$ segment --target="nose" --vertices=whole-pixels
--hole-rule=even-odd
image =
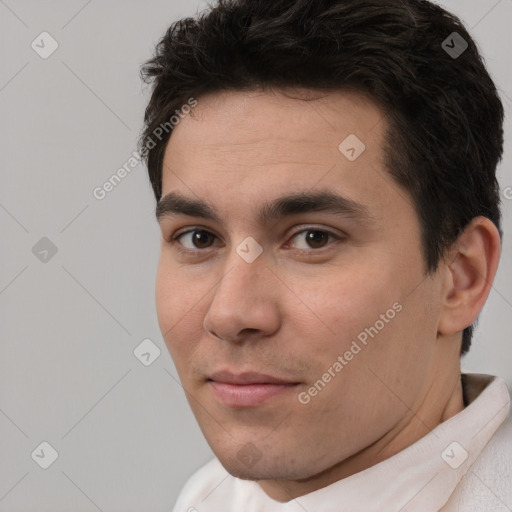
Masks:
[[[279,281],[273,273],[266,265],[262,257],[249,264],[234,252],[234,256],[226,267],[228,269],[214,289],[214,293],[203,323],[204,330],[220,340],[239,344],[250,339],[254,340],[270,336],[276,333],[280,327],[280,320],[278,296],[279,289]]]

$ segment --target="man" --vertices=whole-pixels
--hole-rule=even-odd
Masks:
[[[489,294],[500,257],[499,189],[495,173],[503,147],[503,109],[495,87],[469,34],[459,20],[431,2],[414,0],[224,0],[195,19],[184,19],[172,25],[143,69],[143,77],[154,85],[141,142],[155,195],[162,240],[156,295],[159,324],[195,417],[216,457],[189,479],[177,501],[174,511],[365,511],[512,511],[512,440],[508,391],[501,377],[460,374],[460,356],[469,350],[473,326]]]

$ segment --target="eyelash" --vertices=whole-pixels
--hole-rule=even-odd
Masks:
[[[183,254],[197,257],[202,256],[204,252],[208,251],[211,247],[204,249],[197,249],[193,250],[184,248],[178,241],[178,239],[185,235],[200,231],[212,235],[216,238],[218,237],[205,228],[200,227],[196,227],[172,236],[169,242],[172,246],[179,244],[177,250]],[[320,232],[324,233],[338,241],[344,240],[345,238],[330,231],[325,229],[321,229],[313,226],[310,226],[293,234],[290,239],[294,239],[299,234],[311,232]],[[334,243],[331,243],[319,249],[312,249],[308,250],[304,249],[297,250],[302,254],[307,253],[317,253],[321,254],[324,250],[329,248]]]

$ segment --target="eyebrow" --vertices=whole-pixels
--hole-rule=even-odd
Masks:
[[[262,225],[266,225],[289,216],[313,212],[325,212],[355,219],[363,223],[369,224],[376,221],[375,217],[371,214],[367,207],[361,203],[328,190],[322,190],[314,192],[302,192],[284,196],[263,204],[258,211],[257,221]],[[164,218],[182,215],[207,219],[219,223],[223,223],[215,208],[205,201],[187,197],[175,192],[171,192],[162,198],[158,203],[156,209],[156,217],[159,222]]]

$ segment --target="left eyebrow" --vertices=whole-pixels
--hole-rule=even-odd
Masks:
[[[306,191],[280,197],[268,203],[264,203],[259,209],[257,219],[261,225],[266,225],[289,216],[312,212],[323,212],[353,218],[363,223],[368,224],[376,222],[376,219],[365,205],[361,203],[328,190],[322,190],[314,192]],[[171,192],[162,198],[158,203],[156,209],[156,217],[159,222],[165,217],[170,217],[178,215],[183,215],[202,218],[222,223],[221,219],[215,208],[205,201],[187,197],[176,192]]]

